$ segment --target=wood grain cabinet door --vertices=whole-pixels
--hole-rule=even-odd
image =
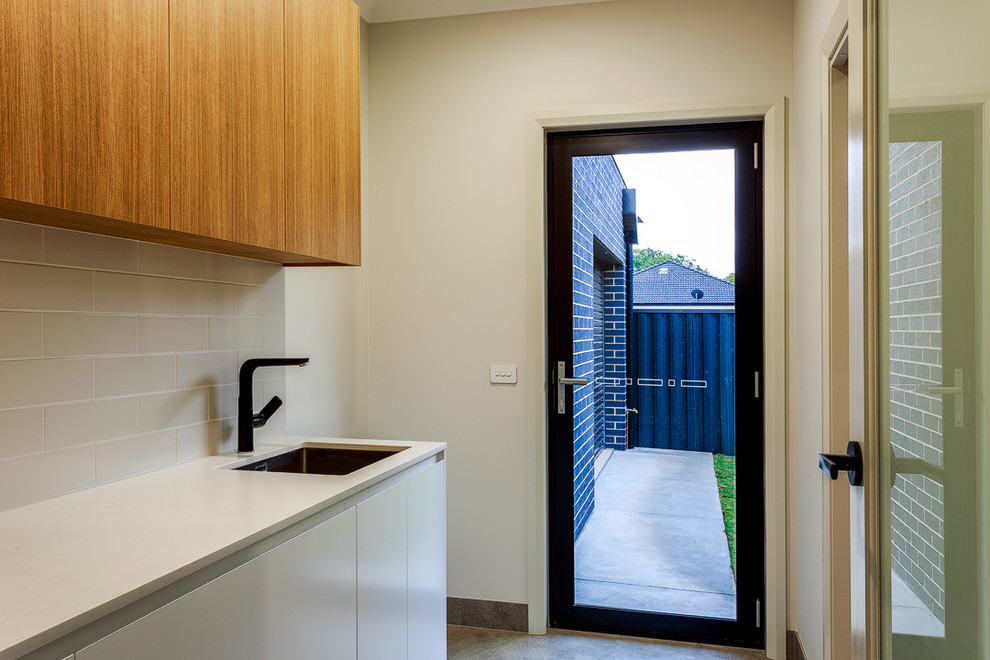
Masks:
[[[171,229],[182,232],[282,251],[285,245],[285,207],[284,182],[285,108],[284,79],[285,65],[283,0],[170,0],[170,37]]]
[[[158,227],[168,227],[168,0],[34,0],[0,3],[0,125],[0,197]]]
[[[358,264],[360,260],[360,19],[358,6],[351,0],[294,0],[285,4],[286,36],[286,251],[318,257],[345,264]]]

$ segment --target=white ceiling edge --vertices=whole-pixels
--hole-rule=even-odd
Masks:
[[[381,23],[443,17],[568,5],[585,4],[614,0],[354,0],[361,10],[361,17],[369,23]]]

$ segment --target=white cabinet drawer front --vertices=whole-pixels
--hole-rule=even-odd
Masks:
[[[358,587],[358,657],[362,660],[404,660],[407,656],[408,625],[407,594],[406,482],[401,482],[357,505]]]
[[[236,658],[240,660],[290,658],[295,660],[356,658],[356,519],[354,509],[350,509],[155,611],[75,654],[78,660],[163,660],[211,658]]]
[[[409,660],[433,660],[446,657],[446,559],[445,464],[440,462],[408,479],[407,486],[408,573],[408,611],[409,615],[408,646]]]

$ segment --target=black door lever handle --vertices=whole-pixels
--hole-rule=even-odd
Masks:
[[[861,486],[863,482],[863,458],[860,442],[850,441],[847,446],[847,451],[846,455],[834,454],[819,454],[819,468],[833,480],[837,480],[840,471],[846,471],[851,485],[856,486]]]

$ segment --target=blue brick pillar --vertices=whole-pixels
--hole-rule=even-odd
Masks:
[[[626,383],[626,290],[625,271],[623,266],[614,266],[605,276],[605,367],[606,389],[605,418],[605,448],[624,450],[627,446]]]

